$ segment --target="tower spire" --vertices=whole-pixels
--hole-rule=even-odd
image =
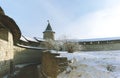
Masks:
[[[49,20],[46,21],[49,23]]]
[[[54,36],[55,32],[53,31],[51,26],[49,20],[47,20],[48,24],[47,27],[43,33],[44,33],[43,38],[46,39],[50,39],[54,40]]]
[[[47,20],[48,24],[46,30],[44,31],[52,31],[52,28],[50,24],[49,20]]]

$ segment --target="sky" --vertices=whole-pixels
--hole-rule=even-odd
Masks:
[[[17,24],[19,27],[22,33],[22,35],[30,37],[38,37],[42,38],[43,36],[43,32],[46,28],[48,23],[47,24],[47,20],[49,20],[53,30],[53,31],[57,32],[55,34],[56,39],[58,39],[64,36],[67,36],[68,38],[75,39],[82,39],[95,38],[114,37],[120,37],[120,0],[0,0],[0,5],[4,10],[6,15],[7,15],[14,19]]]

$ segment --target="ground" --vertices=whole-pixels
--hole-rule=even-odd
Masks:
[[[120,50],[116,50],[118,51],[90,51],[86,52],[80,51],[82,52],[68,53],[64,52],[63,54],[61,51],[61,56],[66,57],[70,60],[71,60],[71,64],[70,62],[69,65],[65,71],[59,74],[57,78],[120,78]]]
[[[120,50],[115,50],[117,51],[86,51],[88,52],[84,51],[83,51],[72,53],[62,52],[58,52],[60,53],[60,57],[67,57],[68,61],[69,59],[69,64],[65,71],[64,71],[57,76],[57,78],[120,78]],[[29,64],[31,65],[27,64],[29,65],[16,65],[16,68],[20,68],[20,72],[18,71],[16,71],[16,77],[14,78],[38,78],[38,74],[37,65],[35,64]]]
[[[38,72],[37,65],[35,64],[31,64],[29,65],[28,65],[20,69],[20,72],[16,74],[15,78],[40,78],[38,76]]]

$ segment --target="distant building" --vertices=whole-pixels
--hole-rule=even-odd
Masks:
[[[50,39],[55,40],[54,36],[55,32],[53,31],[51,26],[48,20],[48,24],[46,29],[43,33],[43,39]]]
[[[54,37],[55,33],[54,31],[53,31],[49,21],[48,20],[48,24],[44,32],[43,33],[43,38],[35,37],[32,38],[28,37],[22,35],[20,39],[17,44],[27,46],[39,47],[43,47],[44,48],[47,43],[46,44],[46,40],[55,40],[55,35]]]

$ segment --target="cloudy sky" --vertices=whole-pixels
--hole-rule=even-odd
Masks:
[[[120,37],[120,0],[0,0],[0,5],[4,10],[6,14],[14,19],[20,28],[23,35],[31,37],[41,37],[42,39],[42,33],[45,29],[47,25],[47,20],[49,20],[53,29],[56,33],[56,37],[57,39],[63,36],[64,35],[68,36],[70,38],[77,39],[94,38],[113,37]]]

